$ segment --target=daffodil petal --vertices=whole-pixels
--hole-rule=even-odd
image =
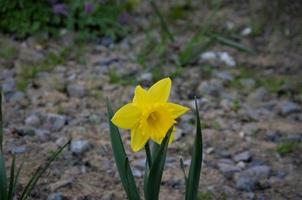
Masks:
[[[165,133],[165,135],[162,137],[158,137],[158,136],[156,137],[155,135],[151,135],[151,138],[155,143],[160,144],[161,144],[166,135]],[[171,144],[174,138],[174,134],[176,129],[174,125],[173,128],[173,129],[169,139],[169,144]],[[169,131],[165,132],[167,133]]]
[[[143,104],[148,100],[147,91],[144,89],[139,85],[135,88],[135,89],[133,101],[133,103],[138,105],[139,107],[142,103]]]
[[[142,149],[145,145],[149,138],[150,137],[146,134],[142,134],[141,129],[137,127],[132,129],[131,130],[131,147],[134,152],[136,152]]]
[[[174,126],[171,134],[169,140],[169,144],[171,144],[174,138],[174,135],[176,130],[175,126]]]
[[[153,104],[154,103],[163,103],[167,102],[168,99],[170,94],[171,86],[171,79],[169,78],[165,78],[157,82],[153,85],[151,87],[148,91],[148,93],[149,97]]]
[[[175,118],[177,118],[182,115],[190,109],[188,108],[177,104],[171,103],[167,103],[166,105],[173,116]]]
[[[138,123],[140,119],[141,113],[140,109],[138,107],[134,106],[130,103],[122,107],[116,112],[111,120],[115,125],[121,128],[127,129],[131,129],[132,128]]]

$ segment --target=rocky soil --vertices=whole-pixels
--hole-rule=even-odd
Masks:
[[[37,167],[45,161],[52,151],[70,139],[71,144],[51,167],[39,182],[30,199],[62,200],[126,199],[112,156],[104,101],[108,97],[116,109],[132,99],[134,87],[138,84],[148,87],[161,77],[170,76],[173,82],[171,101],[193,108],[179,120],[174,142],[170,145],[161,190],[161,199],[170,200],[183,199],[185,186],[182,172],[179,166],[179,159],[183,157],[186,167],[190,164],[190,154],[195,131],[194,104],[194,95],[198,98],[203,127],[204,147],[204,159],[200,187],[200,199],[302,199],[302,122],[301,57],[296,58],[294,52],[282,52],[261,50],[252,55],[243,53],[228,47],[217,45],[200,54],[196,62],[180,69],[173,61],[178,49],[192,34],[192,29],[177,37],[177,41],[168,51],[169,56],[160,64],[161,68],[148,67],[158,63],[158,58],[148,60],[145,67],[137,63],[137,55],[144,50],[147,37],[142,31],[139,30],[116,43],[106,37],[94,44],[76,45],[70,46],[70,38],[67,36],[57,40],[50,39],[46,41],[34,37],[29,38],[24,41],[16,41],[6,35],[1,35],[1,48],[10,49],[0,60],[0,81],[5,98],[4,106],[4,137],[6,160],[10,161],[12,153],[17,155],[18,163],[25,162],[18,187],[19,191]],[[120,131],[132,165],[133,173],[142,192],[142,180],[145,163],[144,152],[134,153],[129,148],[129,131]],[[262,39],[251,37],[247,31],[241,33],[242,40],[257,47],[257,41]],[[293,59],[284,58],[290,53]],[[236,21],[236,16],[232,16],[230,20]],[[240,27],[244,21],[234,25]],[[201,17],[198,11],[195,17]]]

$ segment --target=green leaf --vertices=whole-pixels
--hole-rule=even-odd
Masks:
[[[202,52],[206,50],[212,45],[214,40],[213,39],[206,36],[205,33],[201,32],[198,32],[197,34],[193,36],[183,49],[181,51],[179,55],[179,60],[181,65],[186,65],[191,63],[196,62],[196,61]]]
[[[222,36],[216,35],[212,35],[211,37],[215,39],[217,41],[224,45],[234,48],[240,51],[248,52],[249,53],[255,53],[253,49],[247,47],[235,41],[229,39]]]
[[[30,180],[25,187],[22,194],[21,195],[20,200],[25,200],[29,197],[28,196],[40,178],[45,172],[49,167],[52,162],[57,158],[64,149],[66,147],[70,144],[70,142],[69,140],[66,144],[59,148],[50,156],[48,160],[44,166],[40,166],[35,173],[31,178]]]
[[[2,152],[0,152],[0,199],[6,200],[7,198],[7,179],[5,166],[5,162],[4,158],[2,154]]]
[[[10,177],[9,186],[8,197],[7,195],[8,200],[9,200],[13,199],[14,191],[14,187],[15,183],[14,185],[15,175],[15,167],[16,169],[15,159],[16,159],[14,154],[12,161],[10,172]]]
[[[0,153],[2,153],[3,149],[3,124],[2,109],[2,90],[0,86]]]
[[[184,162],[182,158],[180,158],[180,166],[184,176],[185,182],[185,186],[187,183],[187,176],[185,170]]]
[[[5,160],[3,156],[3,146],[2,148],[3,142],[3,128],[2,111],[2,91],[0,87],[0,199],[4,199],[5,200],[7,197],[7,178],[5,164]]]
[[[22,163],[19,167],[17,171],[16,176],[14,178],[14,182],[12,194],[11,199],[8,200],[13,200],[14,195],[15,193],[16,185],[18,182],[18,180],[21,170],[23,166],[24,162],[22,162]]]
[[[111,105],[108,99],[107,100],[107,108],[108,120],[110,131],[110,135],[112,147],[116,165],[122,182],[122,184],[127,195],[129,200],[138,200],[140,199],[138,191],[135,182],[129,163],[120,135],[118,128],[111,122],[112,116],[113,118],[113,113]]]
[[[200,175],[202,165],[203,153],[202,135],[201,128],[199,113],[197,104],[197,100],[195,98],[196,118],[197,127],[196,130],[196,134],[193,149],[190,168],[186,186],[186,200],[196,200],[198,191]]]
[[[147,179],[147,186],[145,192],[145,199],[148,200],[158,200],[162,176],[164,168],[169,140],[170,137],[173,129],[173,127],[171,127],[167,133],[163,141],[162,142],[158,151],[155,155],[154,160],[150,169],[150,172]]]

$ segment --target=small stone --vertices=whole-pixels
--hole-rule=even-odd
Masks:
[[[251,191],[255,190],[257,185],[261,180],[269,178],[271,172],[271,168],[268,166],[256,166],[243,171],[242,171],[236,179],[236,188],[242,190],[250,192]]]
[[[231,160],[227,159],[221,159],[217,165],[220,172],[222,172],[223,175],[227,178],[232,178],[233,174],[241,171],[241,169],[239,167],[235,166]]]
[[[73,181],[73,179],[71,178],[68,179],[60,180],[56,182],[49,185],[49,187],[51,191],[55,191],[59,189],[59,188],[66,187],[72,185]]]
[[[245,124],[242,128],[244,130],[242,130],[244,133],[245,134],[249,136],[250,136],[258,132],[259,131],[259,127],[256,126],[258,125],[251,123],[247,123],[249,124]]]
[[[251,34],[252,30],[250,27],[247,27],[243,29],[240,34],[243,36],[247,36]]]
[[[184,131],[180,128],[177,127],[174,133],[174,140],[176,141],[180,139],[182,136],[183,138],[183,135]]]
[[[37,137],[38,137],[40,141],[44,142],[48,141],[48,140],[50,137],[50,131],[42,129],[35,129],[35,133]]]
[[[218,52],[219,59],[227,65],[227,66],[231,67],[235,67],[236,65],[236,63],[233,57],[230,56],[228,52]]]
[[[251,89],[254,88],[256,83],[254,79],[249,78],[245,78],[240,80],[240,84],[245,88],[247,89]]]
[[[35,134],[35,130],[33,128],[25,127],[20,127],[15,129],[16,133],[20,136],[34,136]]]
[[[284,115],[288,115],[293,113],[300,112],[301,110],[301,106],[291,101],[285,101],[287,102],[283,102],[280,106],[281,114]]]
[[[90,145],[88,141],[86,140],[76,139],[71,141],[70,148],[71,152],[77,155],[81,154],[85,152],[89,149]]]
[[[49,195],[48,196],[47,200],[62,200],[63,198],[61,193],[59,192],[57,193],[53,193]]]
[[[206,153],[209,154],[213,153],[214,152],[214,148],[212,147],[210,147],[206,149]]]
[[[246,166],[245,162],[241,161],[239,162],[238,162],[236,166],[242,169],[244,169]]]
[[[209,82],[205,82],[205,81],[200,84],[197,89],[198,94],[205,95],[218,96],[219,96],[220,92],[222,88],[222,87],[221,83],[213,80]]]
[[[263,101],[267,98],[268,94],[267,90],[265,88],[261,87],[262,88],[259,88],[252,92],[248,95],[248,99],[256,101]]]
[[[233,80],[235,78],[227,71],[219,71],[221,72],[216,72],[214,75],[218,78],[224,81],[228,82]]]
[[[9,80],[3,83],[2,86],[2,90],[4,94],[14,92],[16,86],[15,85],[15,81],[14,83],[13,79],[9,79]]]
[[[217,152],[216,150],[218,156],[222,157],[223,158],[230,158],[231,157],[231,153],[229,151],[225,150],[222,150]]]
[[[281,135],[281,133],[274,131],[270,131],[266,133],[266,140],[270,141],[271,142],[276,142],[280,141]]]
[[[67,92],[70,97],[72,97],[81,98],[85,96],[85,89],[83,85],[71,84],[70,83],[67,87]]]
[[[37,115],[32,115],[28,116],[25,120],[25,125],[33,127],[39,127],[41,122],[40,119]]]
[[[10,150],[11,154],[20,154],[26,152],[26,148],[27,150],[26,146],[23,145],[23,146],[14,147]]]
[[[61,130],[66,123],[66,117],[62,115],[52,114],[50,113],[46,115],[45,123],[43,125],[44,128],[50,131],[54,131],[55,132]]]
[[[302,140],[302,134],[291,134],[293,135],[288,135],[286,139],[287,141],[292,142],[301,142]]]
[[[138,169],[134,167],[132,170],[133,175],[134,177],[138,177],[139,178],[143,176],[143,173]]]
[[[140,75],[139,80],[140,81],[144,81],[151,82],[153,78],[153,77],[152,73],[144,73]]]
[[[11,101],[9,102],[18,103],[19,103],[23,101],[25,97],[25,94],[22,92],[18,91],[16,92],[11,96],[9,100]]]
[[[246,151],[242,152],[238,154],[233,157],[234,161],[238,162],[243,161],[247,162],[247,161],[251,160],[251,155],[249,151]]]

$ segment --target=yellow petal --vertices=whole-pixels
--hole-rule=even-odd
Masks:
[[[166,105],[170,111],[174,118],[174,119],[182,115],[190,109],[188,108],[177,104],[171,103],[167,103]]]
[[[174,136],[176,129],[174,125],[173,128],[173,129],[169,139],[169,144],[171,144],[174,138]]]
[[[131,129],[132,128],[138,123],[140,119],[141,113],[140,109],[130,103],[122,107],[116,112],[111,120],[115,125],[121,128],[127,129]]]
[[[131,129],[131,147],[134,152],[136,152],[140,150],[144,147],[146,143],[149,138],[149,136],[147,134],[143,135],[140,128],[136,127],[136,128]]]
[[[168,99],[170,94],[171,86],[171,79],[169,78],[165,78],[152,85],[151,87],[148,91],[149,96],[150,100],[154,103],[163,103],[167,102]]]
[[[152,134],[151,138],[154,142],[160,145],[161,144],[163,140],[166,135],[165,135],[162,137],[156,137],[153,135]],[[169,144],[171,144],[174,138],[174,134],[176,129],[175,130],[175,126],[173,126],[173,129],[170,136],[169,140]]]
[[[139,84],[135,89],[133,101],[133,103],[138,105],[138,106],[145,103],[148,99],[147,92],[145,89],[143,89]]]

